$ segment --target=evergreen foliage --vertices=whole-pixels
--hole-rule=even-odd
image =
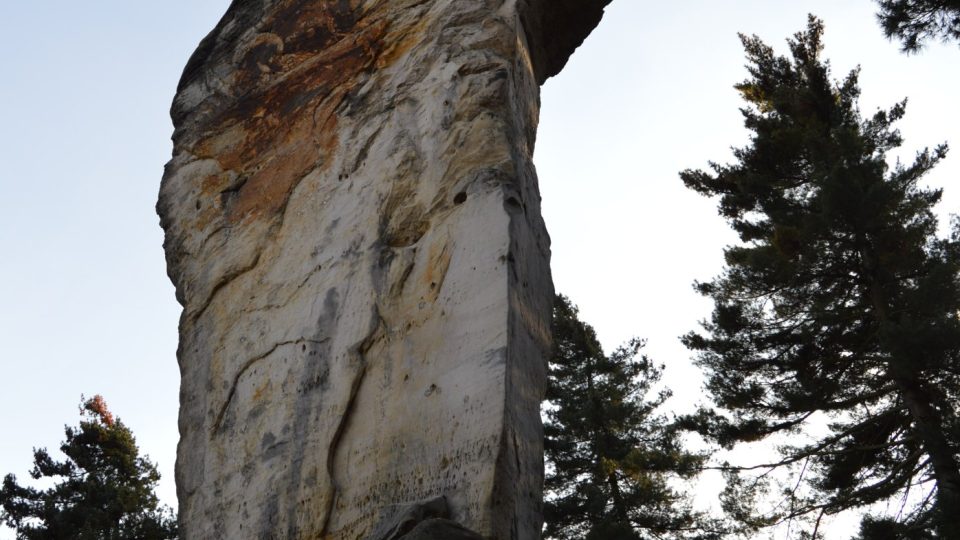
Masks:
[[[554,351],[551,360],[545,426],[545,449],[547,466],[545,511],[546,537],[567,540],[629,540],[653,538],[712,538],[701,530],[710,524],[692,509],[685,496],[670,486],[670,478],[690,478],[699,472],[705,456],[685,450],[679,432],[657,410],[670,395],[665,389],[651,396],[661,376],[662,368],[640,353],[643,343],[635,339],[609,355],[605,355],[592,328],[578,319],[577,309],[567,298],[557,295],[553,312]]]
[[[801,516],[817,517],[897,497],[921,501],[887,517],[866,519],[861,538],[880,539],[895,520],[904,538],[926,538],[935,529],[943,539],[960,535],[960,472],[958,468],[960,368],[960,224],[948,240],[936,237],[937,222],[931,210],[941,197],[940,191],[919,187],[919,180],[946,155],[946,146],[920,152],[912,163],[888,166],[886,153],[902,144],[893,124],[904,115],[905,101],[864,119],[858,109],[858,71],[835,83],[828,62],[821,59],[823,24],[811,15],[807,29],[788,41],[792,57],[779,56],[757,37],[743,37],[750,78],[736,87],[749,105],[742,112],[752,136],[748,146],[735,150],[735,165],[711,164],[712,172],[688,170],[680,174],[685,184],[705,196],[719,196],[719,209],[743,242],[725,250],[726,270],[712,282],[696,284],[699,291],[716,302],[711,319],[704,324],[705,333],[690,333],[683,339],[707,374],[708,389],[722,412],[702,412],[695,420],[703,432],[726,446],[779,434],[807,433],[815,441],[781,448],[782,459],[769,467],[796,465],[808,490],[788,490],[779,509],[759,520],[740,506],[740,518],[761,525]],[[815,434],[804,429],[823,418],[829,426]],[[740,488],[754,485],[741,479]]]
[[[933,527],[931,521],[932,516],[930,512],[914,516],[906,521],[899,521],[889,518],[877,518],[869,516],[862,521],[859,535],[853,540],[934,540],[938,537],[933,534]]]
[[[955,40],[960,41],[960,0],[878,0],[880,8],[878,18],[887,37],[901,39],[903,51],[916,52],[920,50],[925,42],[930,39]]]
[[[12,473],[6,476],[0,489],[1,518],[6,525],[15,529],[17,540],[164,540],[177,538],[176,520],[171,510],[159,506],[154,489],[160,477],[154,464],[140,456],[132,432],[118,419],[114,419],[100,395],[81,403],[81,421],[79,427],[65,427],[66,439],[59,448],[68,458],[64,461],[55,461],[45,449],[34,449],[34,466],[30,474],[36,480],[46,478],[55,480],[54,486],[44,490],[19,485]]]

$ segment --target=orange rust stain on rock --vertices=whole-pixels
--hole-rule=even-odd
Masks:
[[[220,215],[219,202],[215,195],[220,193],[224,189],[229,179],[224,175],[219,175],[209,175],[203,178],[200,185],[200,191],[196,205],[196,215],[194,219],[194,225],[199,229],[204,229]]]
[[[201,193],[206,195],[214,193],[221,189],[225,180],[224,175],[209,175],[204,178],[201,183]]]
[[[337,136],[337,110],[356,85],[361,74],[372,69],[383,48],[386,22],[365,23],[355,19],[354,9],[347,0],[308,3],[288,0],[281,4],[260,30],[270,38],[254,39],[249,50],[239,56],[239,72],[233,93],[239,97],[227,108],[211,118],[202,130],[206,135],[191,150],[195,156],[216,159],[223,170],[233,171],[246,178],[223,206],[224,217],[231,224],[272,217],[284,208],[293,189],[306,174],[328,166],[339,142]]]
[[[409,51],[417,44],[423,41],[425,32],[429,19],[424,17],[414,26],[389,36],[385,40],[388,44],[386,48],[378,58],[376,62],[376,68],[381,69],[391,65]]]
[[[252,399],[254,402],[258,402],[262,400],[267,394],[270,386],[270,381],[268,380],[254,391]]]

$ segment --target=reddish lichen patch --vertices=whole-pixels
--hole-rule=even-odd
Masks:
[[[293,189],[306,174],[328,166],[337,147],[337,109],[356,86],[361,75],[374,67],[382,50],[386,23],[356,20],[353,8],[347,0],[308,3],[286,0],[273,11],[257,36],[237,55],[238,71],[231,94],[238,96],[230,105],[208,119],[200,131],[205,134],[190,150],[197,157],[216,159],[222,169],[244,177],[245,181],[230,194],[229,203],[221,206],[225,217],[230,224],[274,216],[284,208]]]
[[[289,0],[280,4],[274,13],[269,24],[271,31],[283,36],[287,50],[291,53],[305,52],[312,53],[326,49],[340,36],[350,33],[357,25],[356,9],[349,0],[337,0],[321,2],[308,2]]]

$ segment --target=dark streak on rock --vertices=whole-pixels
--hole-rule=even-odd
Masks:
[[[350,172],[351,175],[356,172],[363,164],[373,143],[384,127],[381,124],[370,137],[368,137],[364,144],[360,149],[355,160]]]
[[[281,347],[303,343],[311,343],[315,345],[326,343],[329,339],[316,340],[306,339],[299,339],[297,340],[285,341],[276,344],[266,352],[256,356],[244,362],[236,374],[233,380],[226,399],[221,407],[216,419],[211,430],[212,434],[216,434],[221,429],[224,417],[228,408],[231,403],[234,396],[240,379],[246,371],[250,369],[255,363],[266,358]]]
[[[330,354],[331,342],[316,340],[320,342],[313,344],[304,351],[304,361],[299,383],[299,394],[293,398],[294,415],[289,438],[292,443],[286,459],[289,464],[288,481],[285,486],[285,497],[288,501],[286,518],[287,524],[286,538],[300,538],[304,537],[298,527],[303,521],[303,504],[307,502],[301,499],[302,488],[307,487],[308,491],[314,489],[317,482],[316,473],[311,467],[304,471],[304,462],[314,452],[310,452],[311,431],[316,428],[317,416],[325,407],[324,401],[328,396],[330,364],[333,360]],[[334,336],[340,312],[340,296],[336,288],[328,290],[323,301],[323,310],[316,323],[315,331],[317,336]]]
[[[328,532],[329,526],[339,489],[338,483],[335,473],[335,463],[340,443],[347,428],[353,413],[356,399],[365,377],[367,369],[367,360],[366,355],[373,345],[383,338],[385,330],[385,325],[378,308],[374,307],[374,318],[375,322],[373,331],[352,349],[351,355],[358,364],[358,370],[351,384],[350,391],[344,412],[341,417],[328,448],[326,465],[333,492],[329,498],[319,536],[324,537]]]

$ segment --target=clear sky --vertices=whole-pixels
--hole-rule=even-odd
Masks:
[[[0,401],[4,436],[0,438],[0,474],[11,472],[26,480],[33,446],[58,447],[64,423],[76,424],[80,394],[103,394],[115,413],[132,428],[143,451],[161,466],[163,501],[175,505],[172,470],[175,456],[178,373],[175,356],[178,307],[165,272],[161,232],[153,208],[172,129],[167,113],[181,69],[194,48],[226,9],[228,0],[165,0],[161,2],[43,0],[8,3],[0,20],[0,47],[7,52],[0,87],[0,300]],[[667,364],[667,382],[677,393],[672,406],[681,411],[700,400],[700,378],[677,339],[709,313],[709,303],[693,295],[692,280],[710,278],[720,270],[722,247],[733,240],[711,202],[685,190],[676,175],[682,169],[730,159],[730,146],[746,142],[733,84],[746,77],[737,32],[756,33],[784,52],[784,38],[804,27],[808,11],[826,20],[826,52],[839,78],[859,63],[865,115],[909,96],[908,116],[900,125],[905,137],[905,160],[922,147],[952,141],[957,149],[931,176],[931,184],[946,187],[943,214],[960,210],[960,110],[955,95],[960,85],[960,47],[935,44],[918,56],[906,56],[883,37],[875,21],[873,0],[691,0],[683,3],[615,0],[605,19],[561,75],[546,83],[537,154],[545,218],[553,241],[553,272],[557,289],[572,297],[608,349],[635,335],[649,338],[648,354]]]

